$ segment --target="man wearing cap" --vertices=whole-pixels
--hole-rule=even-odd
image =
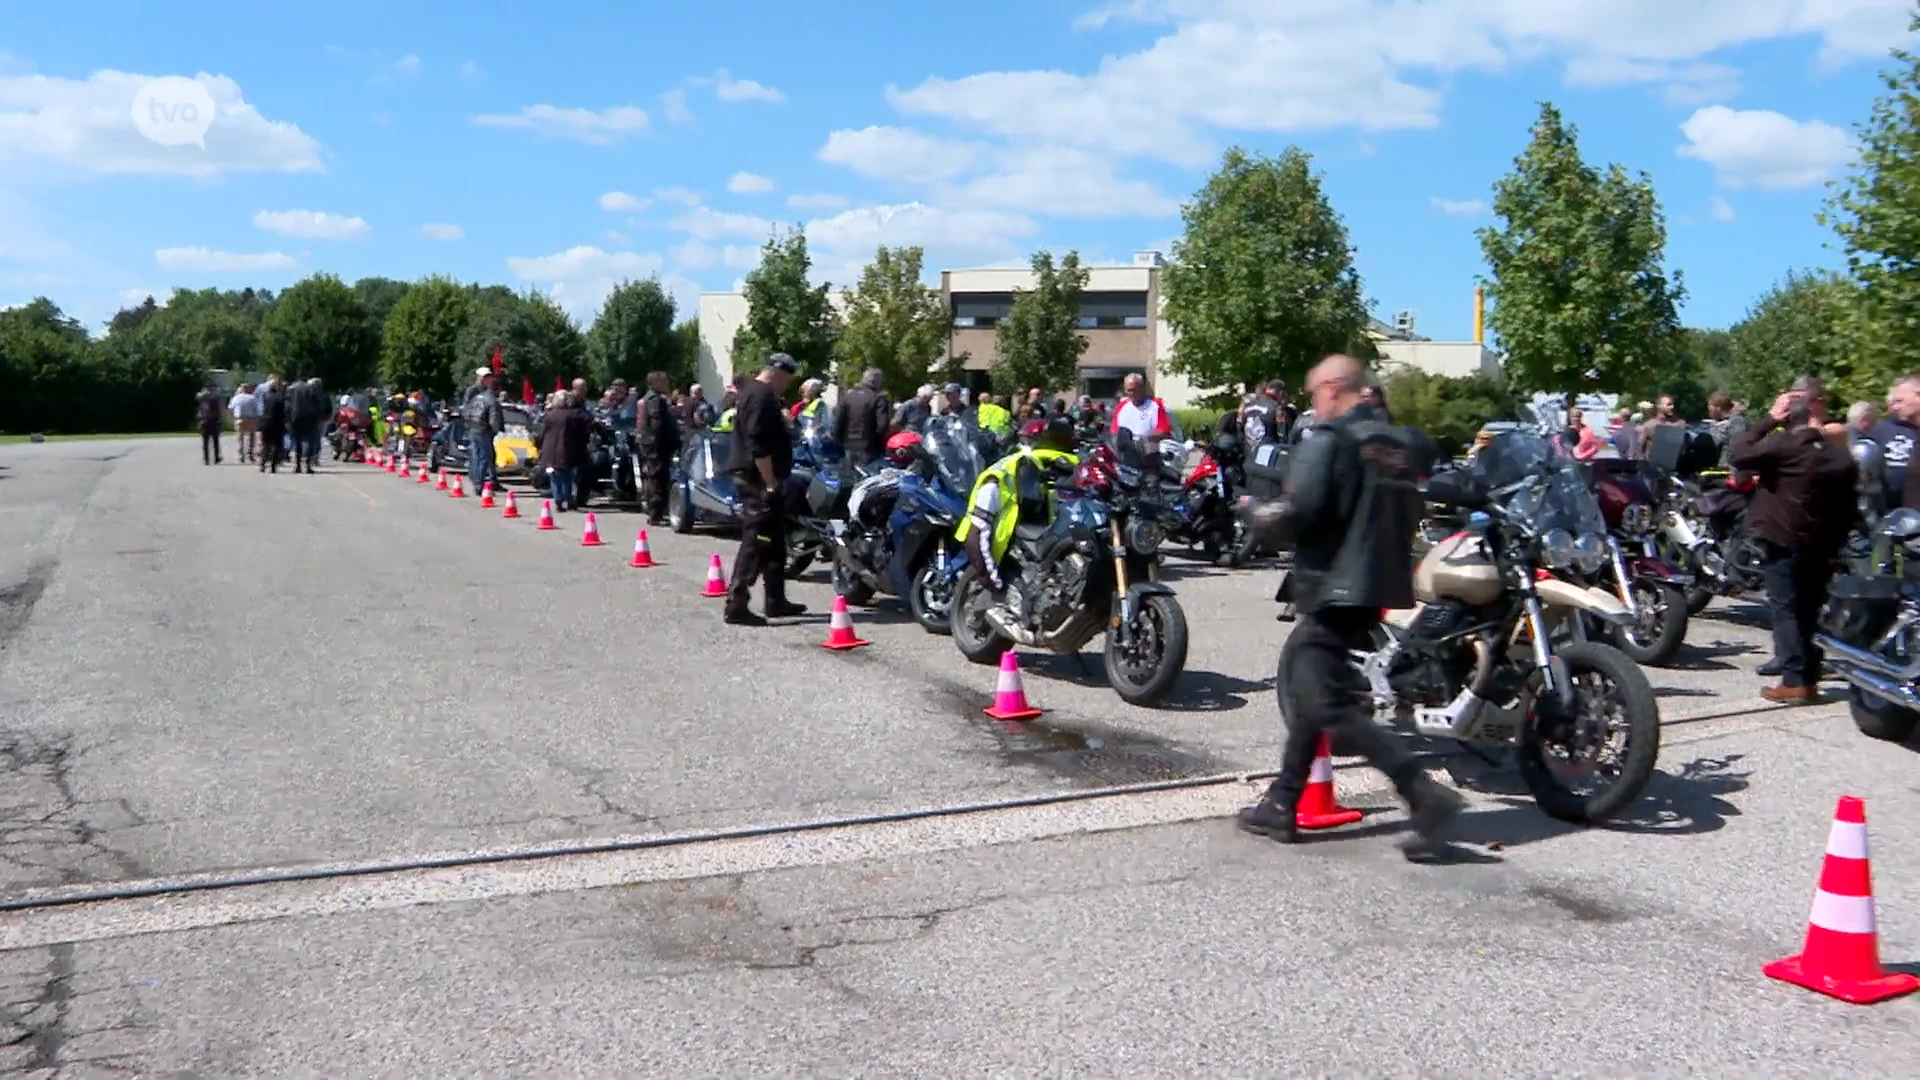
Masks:
[[[468,392],[463,411],[469,454],[469,480],[477,491],[488,481],[497,482],[494,442],[495,435],[504,428],[504,414],[495,386],[497,378],[490,368],[483,367],[476,370],[476,386]]]
[[[738,626],[765,626],[767,620],[749,610],[751,590],[756,580],[764,581],[765,615],[771,619],[804,615],[805,607],[788,601],[785,594],[786,526],[783,516],[783,490],[792,468],[792,446],[781,398],[797,372],[797,364],[785,353],[771,353],[758,377],[743,385],[735,405],[729,458],[741,505],[741,544],[734,563],[723,621]]]

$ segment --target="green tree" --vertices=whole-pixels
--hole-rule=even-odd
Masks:
[[[654,370],[667,371],[676,367],[682,345],[673,328],[678,306],[656,278],[623,282],[608,295],[586,336],[588,367],[592,378],[602,387],[621,377],[636,387],[643,386],[645,377]]]
[[[770,237],[763,245],[760,264],[745,276],[744,293],[749,312],[742,330],[751,334],[750,350],[734,349],[735,371],[748,371],[769,352],[784,352],[794,359],[803,375],[824,375],[830,371],[839,324],[830,300],[830,285],[811,285],[811,263],[804,232],[797,228]],[[736,347],[742,338],[736,333]]]
[[[93,389],[77,404],[83,412],[86,431],[175,431],[190,428],[193,418],[193,399],[206,382],[207,365],[186,338],[165,323],[151,322],[132,333],[114,334],[89,343],[79,358]],[[234,312],[216,312],[214,318],[239,322],[249,335],[252,329]]]
[[[329,388],[360,386],[371,380],[378,364],[380,343],[363,304],[337,276],[323,273],[310,276],[284,291],[262,321],[261,351],[268,365],[285,379],[317,377]]]
[[[857,288],[843,291],[845,317],[838,343],[840,385],[852,387],[868,368],[882,371],[885,390],[896,399],[909,396],[927,380],[931,364],[943,352],[950,319],[938,291],[922,284],[924,253],[920,246],[892,249],[882,246],[863,271]]]
[[[89,340],[86,330],[46,297],[38,297],[25,305],[0,311],[0,376],[4,376],[8,392],[0,395],[0,430],[11,432],[45,431],[62,432],[85,431],[85,418],[75,416],[71,407],[92,388],[84,370],[83,358]]]
[[[503,373],[510,388],[521,379],[529,380],[538,392],[550,390],[556,378],[564,382],[585,374],[583,341],[575,324],[545,296],[537,292],[517,293],[507,287],[494,285],[472,289],[470,317],[458,335],[453,371],[448,375],[456,389],[471,384],[475,371],[490,364],[495,349],[501,352]]]
[[[1080,299],[1089,277],[1076,252],[1071,251],[1056,265],[1051,252],[1043,250],[1031,257],[1034,288],[1017,292],[1010,313],[996,327],[996,357],[990,372],[995,391],[1013,396],[1036,386],[1048,392],[1068,391],[1078,384],[1078,360],[1089,344],[1078,328]]]
[[[1183,211],[1185,228],[1161,281],[1165,318],[1177,337],[1169,370],[1186,375],[1195,386],[1247,389],[1279,376],[1298,382],[1310,366],[1332,352],[1349,350],[1368,325],[1368,309],[1345,224],[1329,203],[1307,153],[1291,146],[1277,158],[1249,155],[1238,147],[1228,150],[1220,166]]]
[[[671,387],[685,389],[699,380],[701,351],[699,318],[694,316],[676,325],[673,331],[678,343],[674,365],[666,369]]]
[[[1835,391],[1848,398],[1865,392],[1876,398],[1886,392],[1884,383],[1876,388],[1849,385],[1847,326],[1857,301],[1855,288],[1845,279],[1830,273],[1793,274],[1769,289],[1728,333],[1731,360],[1726,391],[1762,411],[1799,376],[1814,374],[1834,384]]]
[[[138,328],[160,310],[153,296],[149,295],[140,304],[119,310],[108,324],[109,333],[124,333]]]
[[[557,378],[570,382],[575,378],[588,376],[586,340],[576,321],[545,294],[531,291],[524,296],[524,310],[530,325],[541,378]],[[535,378],[536,386],[543,380]]]
[[[446,396],[465,383],[452,381],[461,369],[459,348],[460,336],[472,314],[474,291],[445,277],[435,276],[407,289],[385,317],[381,341],[380,375],[383,386],[421,389],[437,396]]]
[[[393,309],[412,287],[410,282],[375,276],[358,279],[352,286],[354,293],[366,309],[371,323],[378,332],[383,329],[387,318]]]
[[[1846,327],[1852,343],[1853,367],[1840,379],[1858,392],[1872,392],[1920,363],[1920,220],[1920,55],[1904,49],[1891,50],[1892,65],[1880,74],[1885,91],[1876,98],[1869,117],[1857,130],[1858,155],[1850,174],[1836,187],[1821,219],[1835,230],[1845,253],[1848,274],[1857,287],[1849,296],[1856,304],[1857,318]],[[1909,30],[1920,31],[1920,10],[1910,20]]]
[[[1478,431],[1488,422],[1516,417],[1519,402],[1502,380],[1480,375],[1455,378],[1433,374],[1405,366],[1388,374],[1381,387],[1396,421],[1424,431],[1450,453],[1463,452]]]
[[[1479,229],[1479,240],[1490,271],[1484,280],[1491,305],[1487,323],[1507,354],[1506,373],[1518,390],[1640,392],[1673,356],[1680,332],[1678,309],[1686,293],[1678,270],[1670,280],[1662,266],[1666,233],[1664,218],[1648,175],[1630,176],[1617,164],[1600,173],[1582,160],[1575,131],[1551,104],[1543,104],[1528,145],[1515,161],[1514,170],[1495,184],[1493,210],[1500,224]]]

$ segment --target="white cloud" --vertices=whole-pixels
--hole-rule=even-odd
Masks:
[[[735,194],[763,194],[773,191],[775,186],[773,181],[765,177],[742,171],[734,174],[728,181],[727,190]]]
[[[418,75],[421,69],[421,60],[417,55],[408,54],[395,64],[394,69],[396,73],[405,76],[413,76]]]
[[[1732,188],[1750,186],[1770,190],[1802,189],[1824,181],[1853,157],[1854,147],[1848,132],[1819,120],[1797,121],[1779,113],[1765,110],[1736,110],[1717,105],[1700,109],[1679,126],[1689,142],[1677,150],[1679,156],[1712,164],[1722,185]]]
[[[514,114],[480,114],[470,118],[472,123],[483,126],[532,130],[544,136],[571,139],[597,145],[613,145],[648,127],[649,120],[646,111],[630,105],[614,106],[595,111],[583,108],[565,108],[542,104],[524,107]]]
[[[1168,25],[1145,49],[1106,57],[1092,71],[990,71],[959,78],[931,78],[909,89],[889,88],[889,99],[904,116],[937,118],[1002,138],[1156,159],[1196,168],[1210,164],[1224,133],[1296,133],[1344,127],[1373,131],[1436,127],[1448,76],[1467,70],[1496,71],[1542,59],[1562,60],[1569,83],[1658,84],[1674,102],[1699,103],[1732,90],[1734,72],[1713,58],[1733,47],[1796,35],[1816,38],[1832,60],[1883,56],[1887,46],[1907,39],[1908,0],[1698,0],[1684,6],[1661,0],[1291,0],[1123,0],[1081,22],[1095,28],[1120,20]]]
[[[705,206],[695,206],[668,223],[669,228],[689,234],[697,239],[746,238],[760,243],[774,231],[774,223],[764,218],[752,215],[716,211]]]
[[[171,300],[171,291],[163,289],[128,288],[120,291],[116,297],[122,307],[133,307],[141,305],[149,297],[153,298],[157,307],[164,307]]]
[[[692,122],[694,117],[687,103],[687,93],[685,89],[676,87],[662,94],[662,112],[669,122],[677,124],[687,124]]]
[[[463,78],[478,80],[486,78],[486,73],[478,64],[471,60],[466,60],[461,64],[460,72]]]
[[[822,193],[796,193],[787,198],[786,203],[790,208],[801,209],[840,209],[849,204],[847,199],[837,195]]]
[[[928,269],[957,265],[972,265],[1013,259],[1024,253],[1021,243],[1039,230],[1036,223],[1022,215],[982,209],[951,209],[916,203],[861,207],[805,224],[816,278],[850,285],[879,246],[919,246],[926,249]]]
[[[1069,147],[1029,147],[1001,153],[994,172],[971,180],[949,197],[952,201],[1048,215],[1078,217],[1163,217],[1178,213],[1180,203],[1144,181],[1122,179],[1115,174],[1112,158]]]
[[[215,103],[215,116],[202,145],[161,145],[142,136],[133,122],[134,95],[156,77],[102,69],[83,81],[38,75],[0,76],[0,162],[26,161],[103,174],[161,174],[207,176],[233,172],[323,172],[320,144],[292,123],[269,120],[244,99],[239,85],[228,77],[202,73],[194,78]]]
[[[632,239],[630,235],[616,230],[608,230],[604,235],[609,242],[618,245],[624,246],[630,244]]]
[[[160,268],[188,272],[217,273],[263,271],[292,269],[298,265],[293,257],[277,251],[254,253],[236,253],[213,250],[205,247],[174,247],[160,249],[155,252],[155,262]]]
[[[1433,208],[1448,216],[1459,217],[1478,217],[1487,213],[1489,206],[1482,200],[1471,200],[1457,201],[1444,199],[1436,196],[1430,200]]]
[[[910,129],[880,126],[870,126],[859,130],[846,129],[833,131],[815,156],[820,161],[845,167],[865,176],[881,179],[920,183],[950,179],[969,171],[984,159],[989,149],[985,144],[935,138]]]
[[[1731,222],[1736,220],[1737,215],[1731,204],[1722,196],[1716,194],[1712,199],[1710,205],[1710,215],[1713,220],[1721,222]]]
[[[440,223],[428,223],[420,226],[419,231],[422,236],[429,239],[440,241],[456,241],[463,240],[465,235],[462,227],[456,224]]]
[[[340,240],[360,238],[371,232],[370,227],[365,219],[309,210],[270,211],[262,210],[252,217],[254,226],[263,230],[294,238]]]
[[[716,96],[722,101],[730,103],[757,101],[780,103],[786,100],[780,91],[750,79],[733,79],[724,68],[715,73],[711,80],[715,86]]]
[[[698,192],[682,187],[670,187],[666,188],[655,188],[653,192],[654,196],[664,202],[675,202],[685,206],[692,207],[700,205],[701,197]]]
[[[697,310],[698,284],[678,274],[663,274],[664,262],[657,254],[607,250],[585,244],[551,255],[536,257],[509,257],[507,267],[518,279],[544,287],[555,302],[584,325],[589,323],[613,288],[623,282],[657,275],[686,315]]]
[[[750,269],[758,265],[762,249],[756,246],[730,244],[714,245],[696,239],[674,248],[671,254],[676,265],[690,269],[704,269],[719,267],[740,270]]]
[[[643,198],[621,191],[609,191],[599,196],[598,203],[601,209],[611,212],[628,212],[641,210],[651,204],[651,200]]]

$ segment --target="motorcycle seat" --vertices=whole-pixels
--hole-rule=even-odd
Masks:
[[[1018,540],[1031,544],[1039,541],[1044,538],[1048,530],[1047,524],[1023,522],[1016,525],[1014,536]]]

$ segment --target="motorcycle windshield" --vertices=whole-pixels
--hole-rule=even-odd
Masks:
[[[931,456],[944,483],[963,497],[970,493],[984,462],[972,433],[956,418],[937,417],[929,421],[922,438],[923,445]]]
[[[842,458],[841,449],[832,438],[825,420],[825,410],[821,409],[814,414],[800,416],[796,426],[796,444],[808,461],[814,464],[837,462]]]
[[[1507,499],[1507,515],[1527,524],[1538,535],[1562,531],[1576,538],[1606,535],[1607,527],[1597,498],[1570,458],[1558,452],[1545,438],[1531,432],[1515,431],[1498,436],[1476,456],[1473,469],[1482,482],[1494,489],[1515,484],[1523,485]]]

